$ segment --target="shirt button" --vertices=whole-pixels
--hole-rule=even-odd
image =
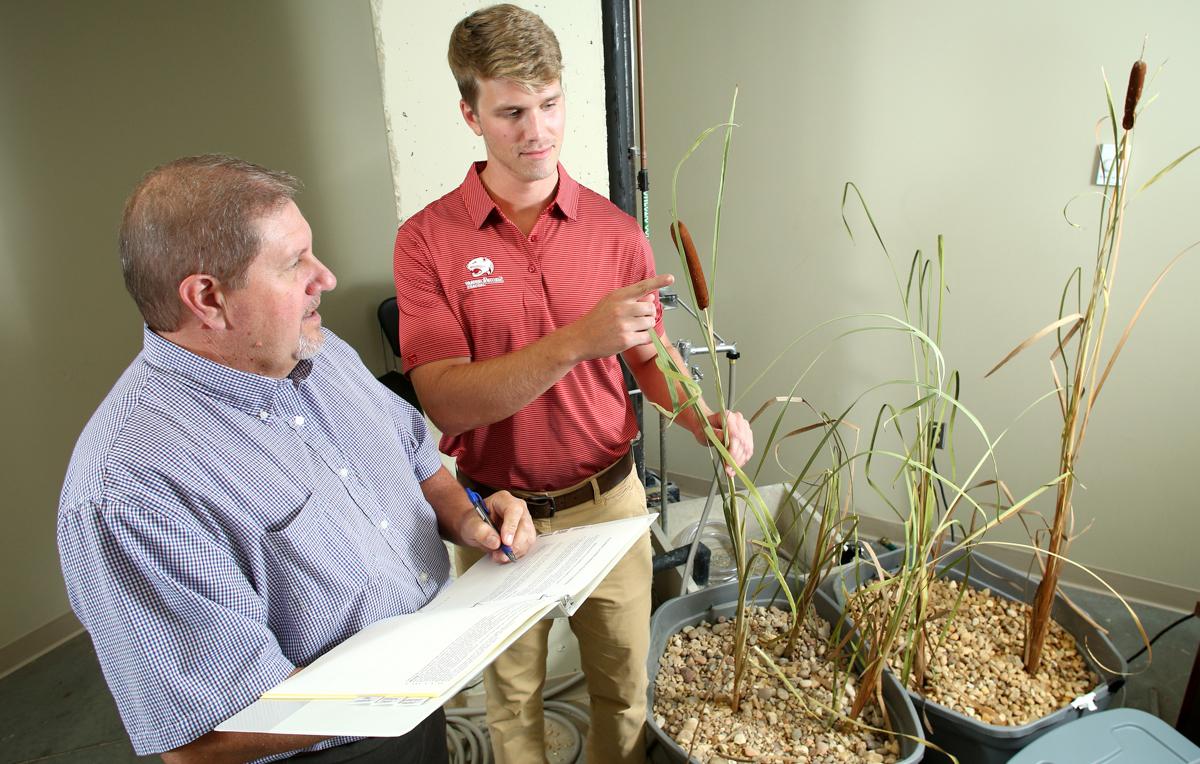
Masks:
[[[303,416],[297,415],[292,418],[292,426],[295,428],[300,428],[305,424],[305,420]]]
[[[539,237],[535,234],[530,237],[530,241],[533,243],[537,242]]]
[[[429,578],[429,574],[425,572],[421,572],[418,577],[420,583],[424,584],[428,582]]]
[[[340,478],[344,479],[348,477],[349,473],[349,469],[343,467],[338,469],[337,473]]]
[[[527,267],[527,269],[529,273],[536,273],[537,270],[535,266],[531,265]]]
[[[386,519],[382,519],[378,525],[381,530],[386,530],[390,525],[389,521]]]
[[[264,421],[268,420],[270,415],[267,411],[264,410],[259,412],[258,417],[260,420]]]

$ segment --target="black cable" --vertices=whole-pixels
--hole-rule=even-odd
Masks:
[[[944,483],[941,479],[933,478],[937,485],[938,490],[935,494],[935,503],[940,492],[943,519],[948,514],[949,508],[948,501],[946,497]],[[935,475],[939,475],[936,463],[936,456],[931,456],[931,467]],[[953,524],[949,528],[950,539],[951,543],[955,543],[955,530]]]
[[[1161,637],[1171,630],[1183,623],[1197,614],[1193,612],[1184,615],[1163,629],[1151,639],[1148,644],[1143,646],[1137,653],[1127,659],[1127,663],[1131,663],[1139,657]]]

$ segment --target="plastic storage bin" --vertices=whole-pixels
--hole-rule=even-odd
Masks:
[[[1157,717],[1136,709],[1115,709],[1089,715],[1059,727],[1037,739],[1009,760],[1009,764],[1200,764],[1200,748]]]

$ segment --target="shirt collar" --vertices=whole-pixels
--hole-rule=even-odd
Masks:
[[[143,356],[148,364],[165,373],[181,378],[187,383],[209,395],[226,401],[242,410],[255,415],[270,409],[275,397],[286,388],[300,386],[313,370],[313,360],[301,360],[287,377],[278,379],[240,371],[200,356],[166,339],[144,326],[144,339]]]
[[[477,228],[482,227],[494,210],[499,213],[499,208],[488,193],[480,178],[480,174],[487,165],[487,161],[479,161],[472,164],[462,185],[464,202],[473,225]],[[557,169],[559,180],[555,194],[549,206],[552,211],[556,209],[569,220],[577,220],[580,191],[579,183],[569,176],[563,165],[559,162]]]

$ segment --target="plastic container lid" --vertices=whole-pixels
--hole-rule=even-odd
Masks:
[[[1105,711],[1088,715],[1057,728],[1034,741],[1009,760],[1009,764],[1138,764],[1200,764],[1200,748],[1162,720],[1144,711],[1124,708]]]

